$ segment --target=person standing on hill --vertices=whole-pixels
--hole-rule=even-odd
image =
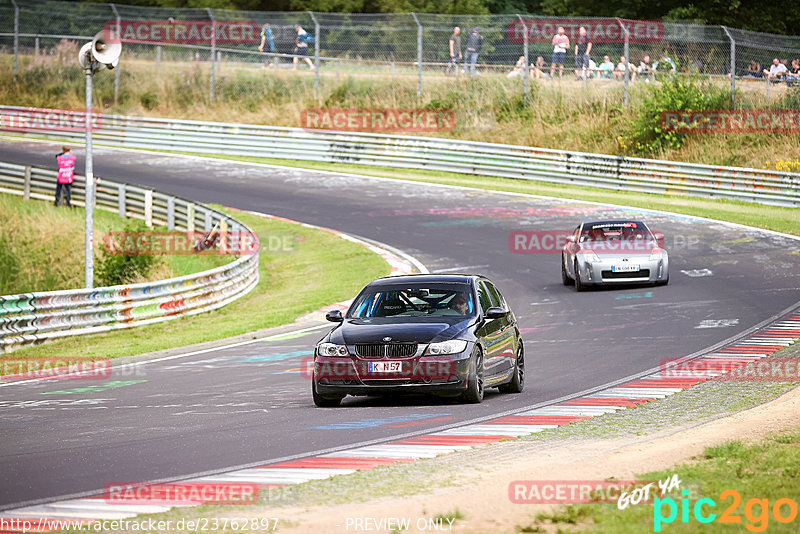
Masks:
[[[592,49],[592,42],[588,35],[585,27],[581,26],[579,29],[579,35],[575,47],[575,53],[576,75],[578,80],[585,80],[587,76],[587,69],[589,69],[590,54]]]
[[[470,77],[474,75],[477,61],[480,50],[482,46],[483,38],[480,34],[480,27],[476,26],[473,31],[468,37],[466,45],[465,72],[467,63],[470,65],[470,71],[469,73]]]
[[[458,66],[462,59],[460,31],[460,27],[455,26],[452,34],[449,39],[449,61],[445,71],[446,76],[450,74],[453,68],[458,72]]]
[[[565,35],[565,30],[563,26],[560,26],[557,31],[552,40],[553,52],[552,59],[552,63],[550,71],[550,78],[554,80],[555,76],[556,65],[559,65],[559,79],[561,79],[563,75],[564,63],[567,49],[569,49],[569,37]]]
[[[63,146],[61,153],[56,156],[58,166],[57,185],[55,195],[55,201],[54,205],[58,207],[59,198],[63,187],[65,194],[66,206],[71,208],[71,185],[73,181],[76,158],[71,152],[69,146]]]

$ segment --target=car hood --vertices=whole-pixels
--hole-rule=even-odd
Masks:
[[[357,343],[385,343],[384,338],[390,337],[392,342],[403,342],[428,343],[452,339],[461,334],[475,319],[459,317],[449,318],[437,317],[436,319],[430,318],[406,318],[402,320],[382,318],[358,319],[347,319],[330,334],[330,341],[334,343],[351,345]]]

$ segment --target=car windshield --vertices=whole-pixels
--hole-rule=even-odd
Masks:
[[[475,314],[475,307],[471,289],[468,284],[458,283],[456,284],[433,284],[377,286],[364,291],[351,306],[348,316],[352,318],[391,317],[471,316]]]
[[[597,243],[615,241],[648,241],[652,240],[652,236],[649,230],[642,223],[632,222],[618,222],[616,223],[610,223],[588,224],[583,227],[580,237],[580,243],[592,242]]]

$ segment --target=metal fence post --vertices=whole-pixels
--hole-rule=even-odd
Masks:
[[[157,73],[160,69],[160,67],[162,52],[162,48],[159,44],[156,48],[156,69]]]
[[[145,190],[144,195],[144,220],[147,227],[152,227],[153,223],[153,190]]]
[[[212,216],[212,212],[207,209],[205,210],[204,227],[204,232],[208,232],[212,230],[213,225]]]
[[[126,197],[126,184],[120,184],[118,190],[118,213],[121,218],[125,218],[127,214]]]
[[[517,14],[518,18],[522,24],[525,32],[524,37],[524,63],[525,61],[524,70],[524,101],[527,103],[529,92],[529,37],[527,25],[523,19],[521,15]]]
[[[721,26],[731,42],[730,55],[731,70],[730,74],[731,78],[731,87],[732,107],[735,111],[735,89],[736,67],[736,55],[735,40],[734,38],[726,26]]]
[[[15,0],[11,0],[14,8],[14,35],[13,46],[14,50],[13,71],[13,76],[16,77],[18,73],[18,62],[19,40],[19,7]]]
[[[209,100],[213,102],[214,98],[215,71],[216,47],[216,21],[211,11],[211,8],[205,8],[212,23],[211,55],[210,76],[209,96]]]
[[[167,227],[168,231],[173,231],[175,228],[175,197],[171,196],[167,198]]]
[[[196,227],[195,226],[195,205],[192,203],[188,203],[186,206],[186,216],[187,220],[186,224],[187,232],[194,232]]]
[[[410,12],[413,18],[417,25],[418,31],[417,39],[418,71],[418,81],[417,92],[418,100],[421,95],[422,85],[422,66],[423,44],[423,28],[415,12]]]
[[[23,196],[23,200],[29,200],[30,196],[31,172],[31,166],[26,166],[24,172],[24,183]]]
[[[116,105],[118,98],[119,85],[120,77],[120,65],[117,65],[115,69],[114,94],[114,101]],[[114,3],[111,3],[110,6],[115,16],[116,20],[116,28],[117,32],[121,32],[121,18],[116,7]]]
[[[629,45],[629,32],[623,23],[621,19],[618,18],[617,20],[624,34],[624,52],[625,62],[624,85],[624,106],[627,110],[629,106],[629,94],[630,72]]]
[[[308,11],[309,14],[314,24],[315,50],[315,57],[314,61],[315,67],[315,80],[314,84],[315,92],[319,90],[319,78],[320,62],[319,58],[320,46],[320,26],[317,19],[312,11]]]

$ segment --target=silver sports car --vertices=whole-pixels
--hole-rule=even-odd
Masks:
[[[564,285],[575,285],[576,291],[581,291],[592,285],[645,284],[666,285],[669,280],[669,264],[668,253],[663,247],[663,236],[657,236],[642,221],[622,220],[586,222],[578,226],[562,249],[561,272]]]

